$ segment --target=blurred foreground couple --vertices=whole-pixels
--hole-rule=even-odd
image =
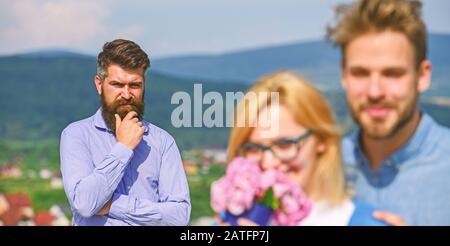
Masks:
[[[246,95],[253,94],[257,97],[244,97],[235,112],[235,120],[242,118],[249,124],[232,128],[228,149],[228,159],[231,163],[239,156],[258,164],[261,171],[278,170],[303,191],[310,205],[296,225],[450,225],[450,179],[446,178],[450,171],[450,131],[436,123],[419,105],[419,95],[429,87],[431,80],[431,64],[427,59],[427,31],[420,14],[421,2],[404,0],[361,0],[356,3],[337,8],[337,25],[328,28],[328,38],[342,49],[341,83],[346,93],[349,108],[358,128],[343,141],[331,109],[324,96],[310,83],[291,72],[280,72],[263,77],[250,88]],[[66,193],[74,213],[74,225],[188,225],[190,210],[189,192],[178,149],[172,137],[163,130],[143,120],[144,75],[149,63],[148,58],[139,60],[135,57],[147,57],[139,47],[130,41],[117,40],[106,44],[99,58],[99,71],[95,79],[98,92],[102,99],[102,108],[92,117],[72,124],[64,130],[61,140],[61,165]],[[236,222],[241,225],[256,225],[255,221],[241,218]],[[215,217],[218,224],[229,224],[221,212]],[[276,93],[278,99],[259,95]],[[276,121],[266,120],[274,116]]]

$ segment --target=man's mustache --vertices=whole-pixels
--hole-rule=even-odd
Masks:
[[[359,106],[359,110],[361,111],[365,110],[369,108],[387,108],[392,109],[396,108],[396,104],[395,104],[391,102],[386,101],[382,102],[371,102],[362,104]]]
[[[139,104],[135,99],[131,99],[127,100],[123,99],[119,99],[114,103],[116,106],[129,105],[133,105],[135,106]]]

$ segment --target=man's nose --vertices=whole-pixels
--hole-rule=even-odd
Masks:
[[[131,99],[132,95],[128,86],[125,86],[121,92],[121,97],[126,100],[127,100]]]
[[[369,98],[374,100],[382,98],[384,96],[384,92],[382,83],[381,79],[379,75],[374,75],[372,76],[371,76],[368,93]]]

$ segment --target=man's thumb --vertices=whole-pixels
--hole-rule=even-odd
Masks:
[[[116,132],[117,132],[120,126],[122,121],[119,115],[117,114],[115,114],[116,124],[116,130],[115,128]]]

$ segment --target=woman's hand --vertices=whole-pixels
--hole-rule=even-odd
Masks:
[[[221,218],[219,214],[215,214],[214,217],[214,219],[218,226],[232,226],[228,223],[224,222]]]
[[[252,221],[244,218],[239,218],[237,221],[238,225],[241,226],[261,226]]]
[[[252,221],[244,218],[239,218],[237,221],[238,226],[259,226],[259,225]],[[221,219],[220,215],[216,214],[215,213],[214,218],[216,223],[220,226],[232,226],[229,223],[225,222]]]

